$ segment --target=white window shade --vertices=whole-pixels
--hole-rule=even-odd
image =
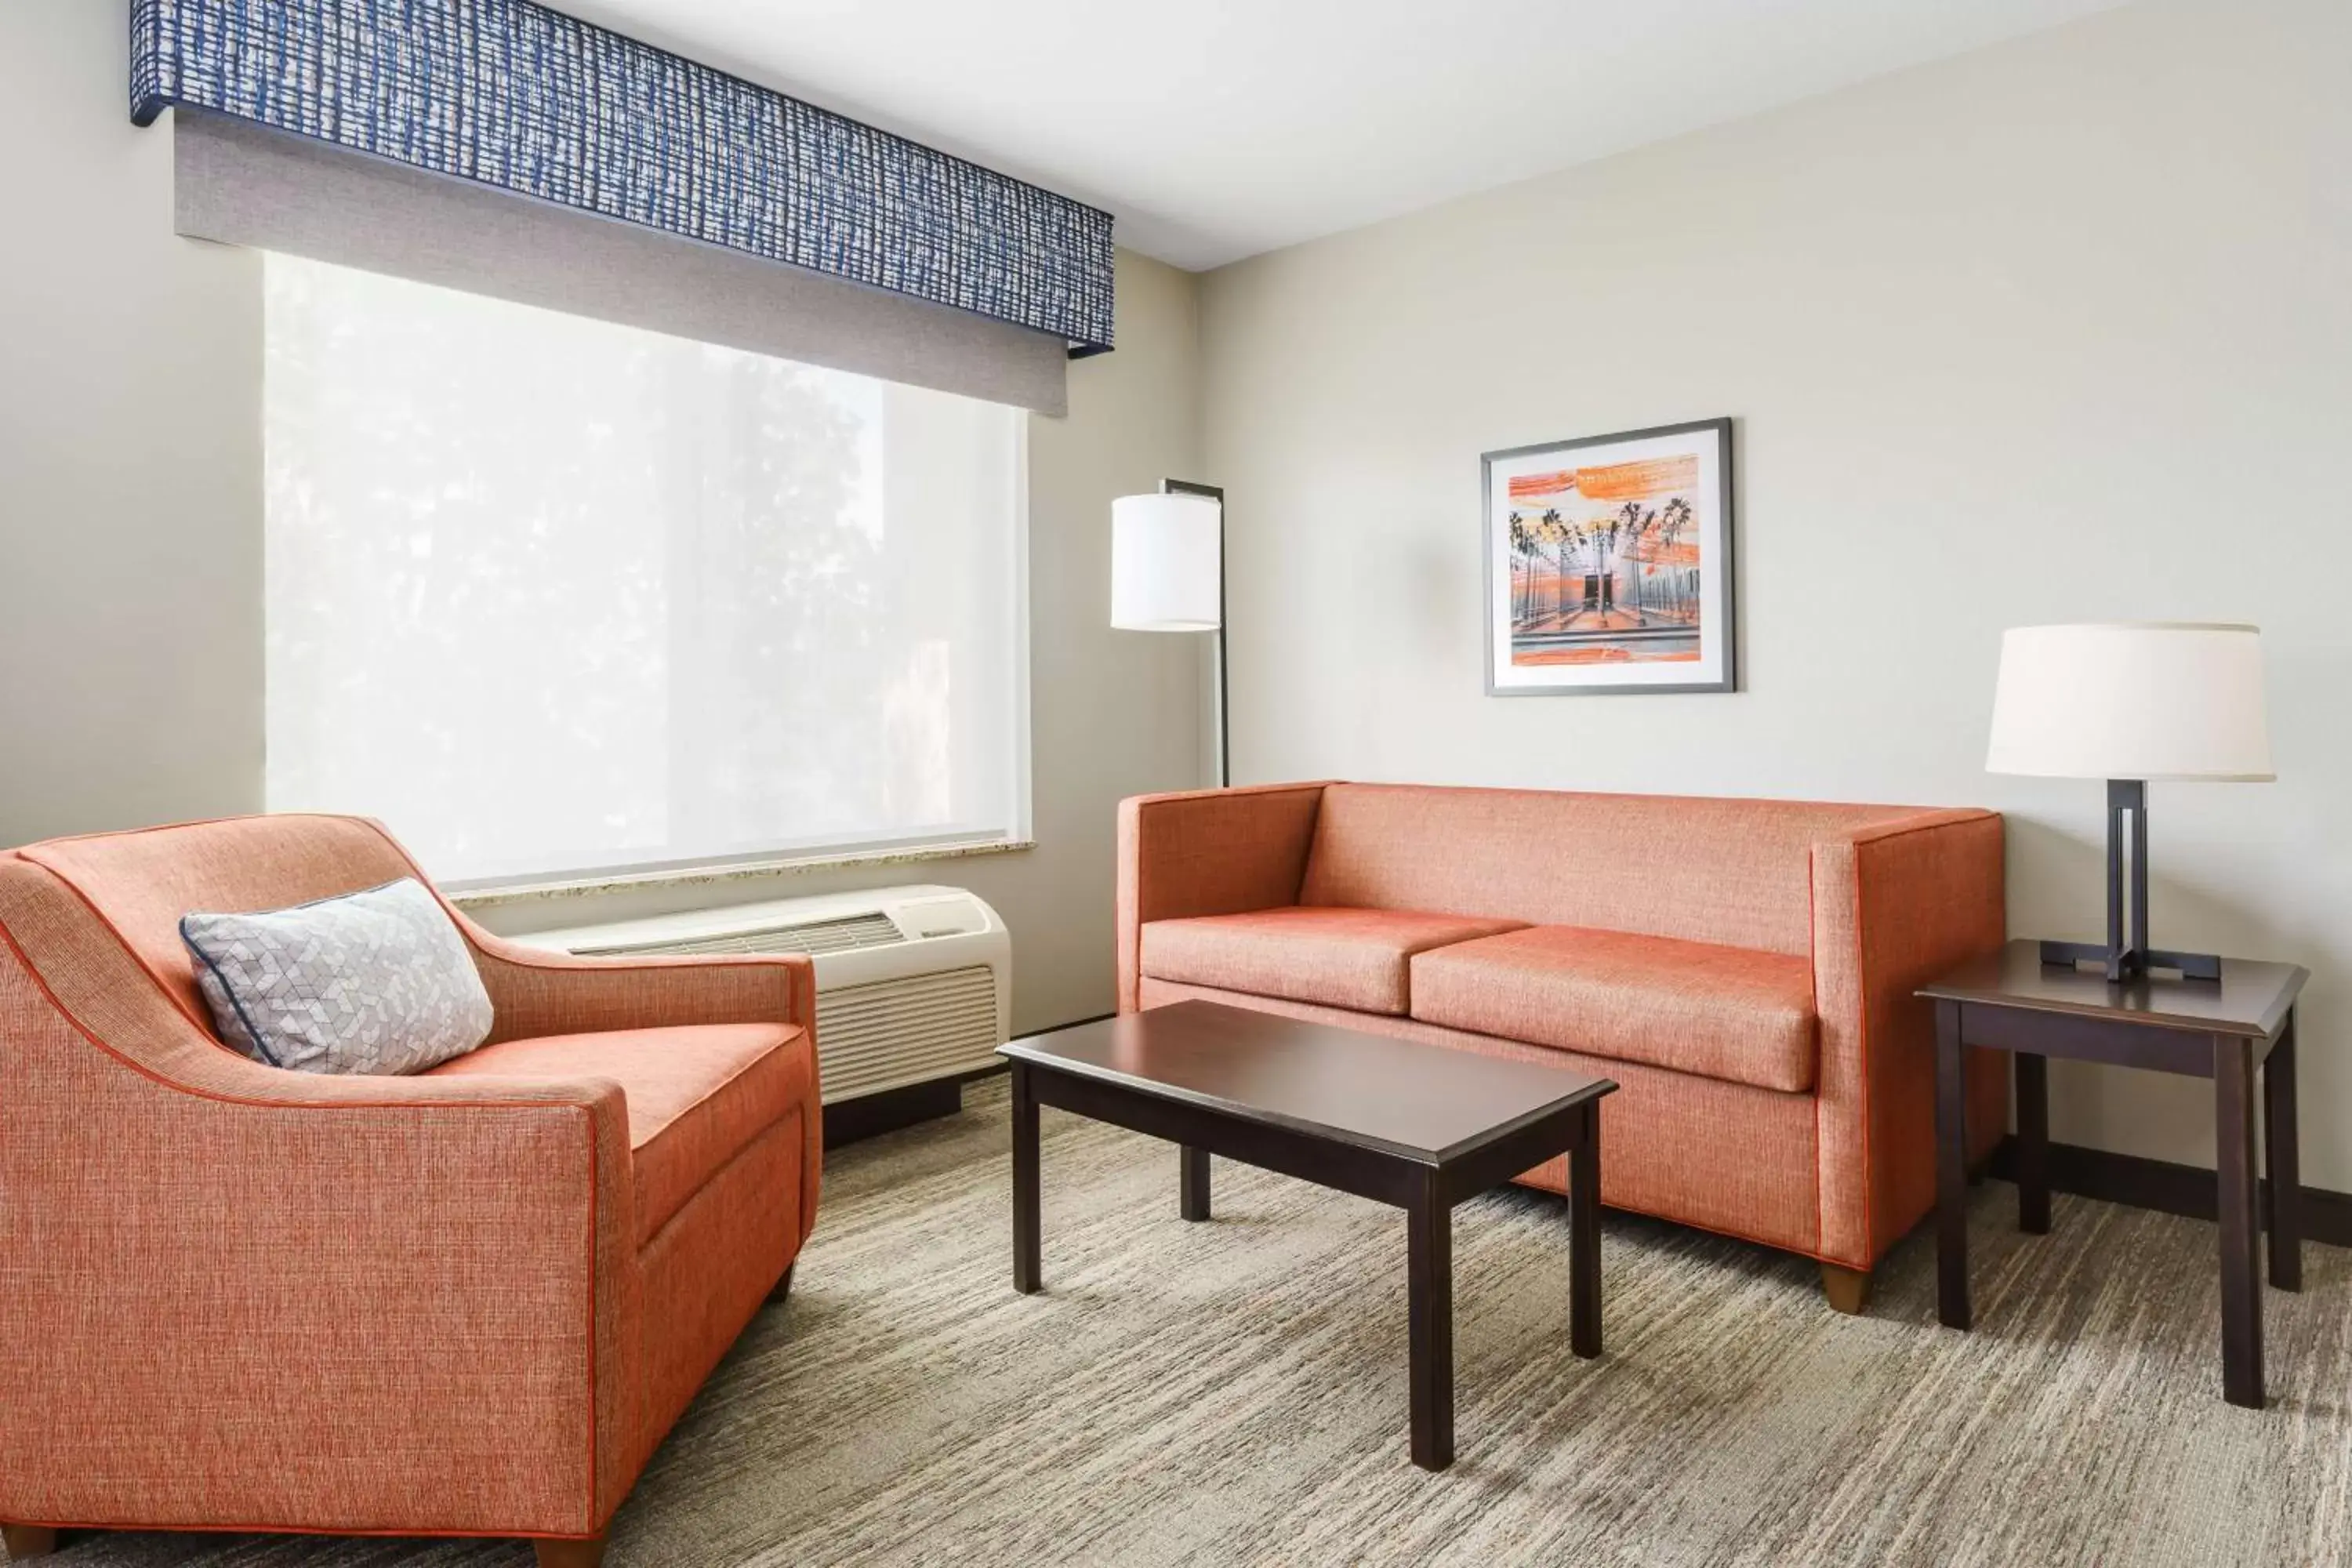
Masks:
[[[268,804],[383,816],[437,879],[478,886],[940,841],[1021,837],[1026,831],[1023,414],[1009,407],[274,255],[268,259],[267,363]]]

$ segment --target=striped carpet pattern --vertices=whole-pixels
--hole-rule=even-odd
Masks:
[[[1923,1232],[1896,1250],[1867,1318],[1832,1315],[1807,1262],[1629,1215],[1606,1216],[1606,1355],[1586,1363],[1568,1353],[1565,1202],[1514,1188],[1465,1204],[1454,1215],[1458,1460],[1436,1477],[1407,1462],[1402,1215],[1294,1181],[1218,1162],[1213,1223],[1181,1222],[1173,1147],[1045,1110],[1045,1295],[1019,1298],[1009,1287],[1008,1115],[1002,1081],[969,1090],[962,1115],[843,1150],[829,1159],[823,1213],[788,1305],[762,1314],[656,1458],[614,1526],[613,1565],[1367,1563],[1539,1564],[1963,1563],[2294,1564],[2352,1562],[2352,1253],[2312,1246],[2302,1295],[2266,1292],[2272,1408],[2243,1412],[2220,1400],[2215,1231],[2208,1225],[2061,1196],[2050,1237],[2019,1237],[2011,1186],[1986,1183],[1972,1214],[1979,1330],[1962,1336],[1934,1322],[1932,1247]],[[73,1539],[61,1565],[525,1564],[517,1543],[142,1535]]]

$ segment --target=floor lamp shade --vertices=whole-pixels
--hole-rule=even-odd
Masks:
[[[2011,629],[2004,636],[1986,766],[1996,773],[2149,781],[2267,781],[2274,777],[2267,733],[2258,630],[2251,626],[2172,623],[2050,626]]]
[[[1218,630],[1222,626],[1222,505],[1213,498],[1180,492],[1122,497],[1113,500],[1112,626],[1129,630],[1192,632]]]

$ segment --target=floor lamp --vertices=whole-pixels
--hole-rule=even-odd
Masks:
[[[1219,487],[1163,479],[1159,493],[1121,497],[1113,501],[1113,568],[1111,625],[1118,629],[1215,634],[1218,784],[1231,784],[1223,563],[1223,492]]]

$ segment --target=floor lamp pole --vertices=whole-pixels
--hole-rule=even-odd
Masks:
[[[1224,493],[1221,487],[1164,478],[1160,484],[1161,493],[1202,496],[1214,500],[1219,505],[1219,613],[1214,645],[1218,745],[1218,781],[1220,787],[1230,787],[1232,781],[1228,695],[1228,634],[1229,619],[1225,586],[1225,549]]]
[[[1226,635],[1222,623],[1215,636],[1215,658],[1217,680],[1218,752],[1219,784],[1222,788],[1232,785],[1227,676]]]

